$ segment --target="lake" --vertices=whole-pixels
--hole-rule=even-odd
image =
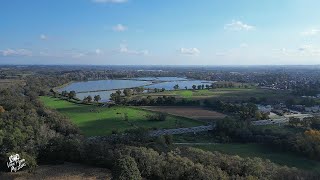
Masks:
[[[135,78],[123,80],[99,80],[93,81],[75,82],[71,84],[59,89],[60,92],[65,91],[76,91],[77,98],[82,99],[90,95],[93,97],[96,95],[100,95],[101,99],[101,102],[105,102],[109,101],[110,95],[118,89],[122,90],[128,88],[141,87],[153,89],[155,88],[160,89],[164,88],[167,90],[173,90],[175,85],[178,84],[180,89],[185,89],[186,86],[190,90],[193,85],[211,85],[214,81],[191,80],[183,77],[142,77],[140,78]]]
[[[152,82],[150,81],[127,80],[126,80],[99,80],[95,81],[92,81],[76,82],[62,88],[58,90],[61,91],[76,91],[76,93],[92,91],[99,91],[112,90],[129,88],[138,87],[152,84]]]

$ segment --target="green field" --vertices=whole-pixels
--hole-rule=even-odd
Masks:
[[[43,96],[39,99],[48,107],[55,109],[66,116],[75,124],[79,127],[84,135],[89,136],[106,135],[110,135],[114,129],[115,130],[122,132],[128,129],[137,127],[154,128],[162,129],[163,128],[177,128],[177,124],[179,124],[179,127],[189,127],[202,125],[204,123],[193,120],[185,118],[173,116],[169,115],[165,121],[149,121],[146,116],[146,115],[154,113],[149,111],[136,108],[117,106],[109,108],[105,107],[100,107],[92,105],[86,105],[73,103],[55,98],[47,97]],[[124,121],[124,114],[127,113],[128,117],[128,121]]]
[[[206,145],[195,145],[192,147],[196,147],[204,150],[211,151],[217,151],[222,153],[234,155],[238,155],[241,157],[259,157],[263,159],[268,159],[273,162],[281,165],[285,165],[289,167],[296,167],[300,169],[310,170],[314,170],[320,172],[320,162],[308,159],[305,158],[289,152],[283,152],[277,151],[268,147],[264,145],[256,144],[210,144]]]
[[[233,101],[238,100],[247,100],[251,97],[261,98],[264,97],[271,101],[277,100],[285,100],[284,98],[292,97],[289,92],[277,90],[264,89],[254,88],[220,88],[218,89],[189,90],[185,90],[167,91],[155,93],[149,93],[143,96],[148,96],[148,95],[156,97],[159,96],[174,96],[177,98],[183,98],[187,99],[200,100],[207,99],[216,100],[214,99]],[[141,97],[141,94],[136,97]]]

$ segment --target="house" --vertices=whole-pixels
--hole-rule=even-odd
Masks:
[[[305,110],[305,106],[303,105],[294,105],[293,104],[292,109],[296,110],[301,111]]]
[[[314,112],[312,113],[320,112],[320,106],[314,106],[310,107],[305,107],[305,111],[308,112]]]
[[[265,106],[261,105],[257,105],[258,109],[261,113],[268,114],[270,113],[272,109],[271,105],[267,105]]]

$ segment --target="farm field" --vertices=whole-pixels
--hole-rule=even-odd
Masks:
[[[208,121],[216,119],[221,119],[227,116],[224,114],[201,107],[187,106],[145,106],[144,109],[160,112],[162,112],[178,116],[180,116],[195,119],[195,120]]]
[[[39,99],[48,107],[54,109],[68,117],[72,122],[78,126],[84,135],[89,136],[110,135],[114,131],[122,132],[128,129],[137,127],[154,128],[160,129],[171,128],[186,127],[199,126],[204,124],[202,122],[186,118],[169,115],[165,121],[152,121],[148,120],[146,116],[155,113],[150,111],[142,109],[129,107],[117,106],[109,108],[104,107],[100,107],[92,105],[88,105],[78,104],[54,98],[43,96]],[[128,121],[125,121],[125,112],[128,117]]]
[[[193,145],[193,147],[196,147],[204,150],[211,151],[211,152],[216,151],[227,154],[234,155],[238,155],[241,157],[259,157],[263,159],[268,159],[273,162],[281,165],[285,165],[289,167],[295,167],[300,169],[311,170],[312,170],[320,172],[320,162],[308,159],[289,152],[282,152],[274,150],[264,145],[256,144],[208,144],[206,145]]]

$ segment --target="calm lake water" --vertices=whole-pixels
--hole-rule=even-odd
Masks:
[[[153,83],[150,81],[151,82],[147,81],[127,80],[96,80],[98,81],[94,81],[76,82],[71,84],[67,86],[60,89],[59,90],[59,91],[63,91],[65,90],[69,92],[70,91],[82,92],[93,91],[111,90],[120,89],[131,88],[136,87],[143,86]]]
[[[144,77],[142,78],[135,78],[131,80],[100,80],[94,81],[76,82],[69,85],[65,87],[59,89],[60,92],[65,90],[69,92],[70,91],[76,91],[77,98],[82,99],[90,95],[93,97],[96,95],[100,95],[101,99],[101,102],[105,102],[109,101],[110,95],[115,92],[115,89],[119,89],[122,90],[126,88],[130,88],[143,86],[146,88],[154,89],[155,88],[161,89],[164,88],[167,90],[173,90],[175,85],[178,84],[180,89],[185,89],[186,86],[190,90],[194,84],[196,86],[204,84],[205,85],[212,85],[213,81],[189,80],[185,78],[181,77]],[[155,81],[168,81],[164,82],[152,84]],[[98,91],[96,92],[87,92],[89,91]]]
[[[138,78],[134,78],[132,79],[138,80],[142,80],[147,81],[145,80],[150,81],[181,81],[188,80],[187,78],[181,77],[142,77]]]

